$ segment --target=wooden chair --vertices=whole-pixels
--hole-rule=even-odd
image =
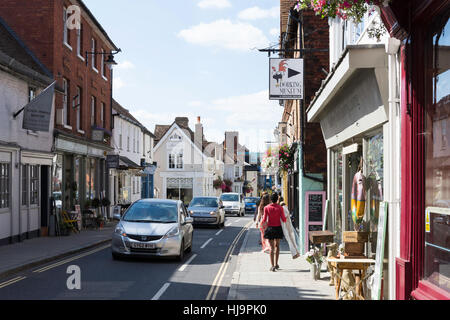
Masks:
[[[62,211],[61,213],[63,220],[63,222],[71,226],[71,228],[73,231],[73,232],[77,233],[79,232],[78,227],[78,220],[76,219],[72,219],[66,211]]]

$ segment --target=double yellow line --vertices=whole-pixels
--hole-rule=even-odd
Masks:
[[[223,262],[213,282],[211,289],[210,289],[208,294],[206,300],[215,300],[217,296],[219,290],[229,264],[230,259],[231,255],[240,239],[245,232],[253,223],[253,221],[250,221],[239,233],[234,240],[227,252]]]
[[[19,276],[19,277],[14,278],[2,283],[0,283],[0,289],[10,285],[18,282],[25,279],[27,277],[23,276]]]
[[[107,245],[103,246],[85,253],[66,259],[50,265],[44,267],[33,271],[35,273],[41,273],[49,270],[62,265],[66,264],[70,262],[92,254],[96,252],[101,251],[111,246],[111,243]]]

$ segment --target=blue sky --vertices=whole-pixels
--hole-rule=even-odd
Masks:
[[[124,1],[112,0],[85,0],[86,4],[122,52],[115,57],[119,64],[114,71],[115,84],[114,97],[153,132],[155,124],[169,124],[178,116],[189,116],[192,129],[197,116],[201,116],[204,125],[206,138],[210,141],[223,142],[224,131],[240,131],[240,141],[254,151],[263,151],[265,141],[274,140],[273,132],[283,112],[277,101],[268,101],[268,56],[254,48],[264,48],[277,43],[279,35],[279,1],[273,0],[187,0],[183,1],[141,0]]]

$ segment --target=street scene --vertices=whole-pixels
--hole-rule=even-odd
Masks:
[[[249,316],[274,317],[270,302],[358,300],[450,300],[450,0],[191,0],[178,3],[152,0],[0,0],[0,301],[179,301],[171,311],[180,316],[206,316],[211,318]],[[200,302],[226,301],[227,305],[201,307]]]

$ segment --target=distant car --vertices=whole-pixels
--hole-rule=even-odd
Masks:
[[[254,213],[257,211],[257,207],[260,201],[260,198],[258,197],[246,197],[245,199],[244,197],[245,209],[245,213]]]
[[[239,216],[244,216],[245,212],[245,208],[242,195],[238,193],[225,193],[221,195],[220,200],[222,201],[225,208],[225,214],[231,214]]]
[[[60,191],[57,191],[53,192],[53,197],[55,201],[55,204],[56,208],[61,209],[62,207],[62,192]]]
[[[190,203],[188,207],[188,211],[193,220],[194,225],[214,225],[219,228],[225,226],[225,212],[224,207],[221,200],[217,197],[195,197]]]
[[[114,219],[119,221],[112,236],[112,256],[115,259],[127,256],[146,256],[175,257],[181,262],[184,257],[185,251],[191,251],[193,243],[193,220],[189,216],[184,204],[181,201],[175,200],[147,199],[143,199],[135,202],[127,209],[122,218],[118,214],[114,215]]]

